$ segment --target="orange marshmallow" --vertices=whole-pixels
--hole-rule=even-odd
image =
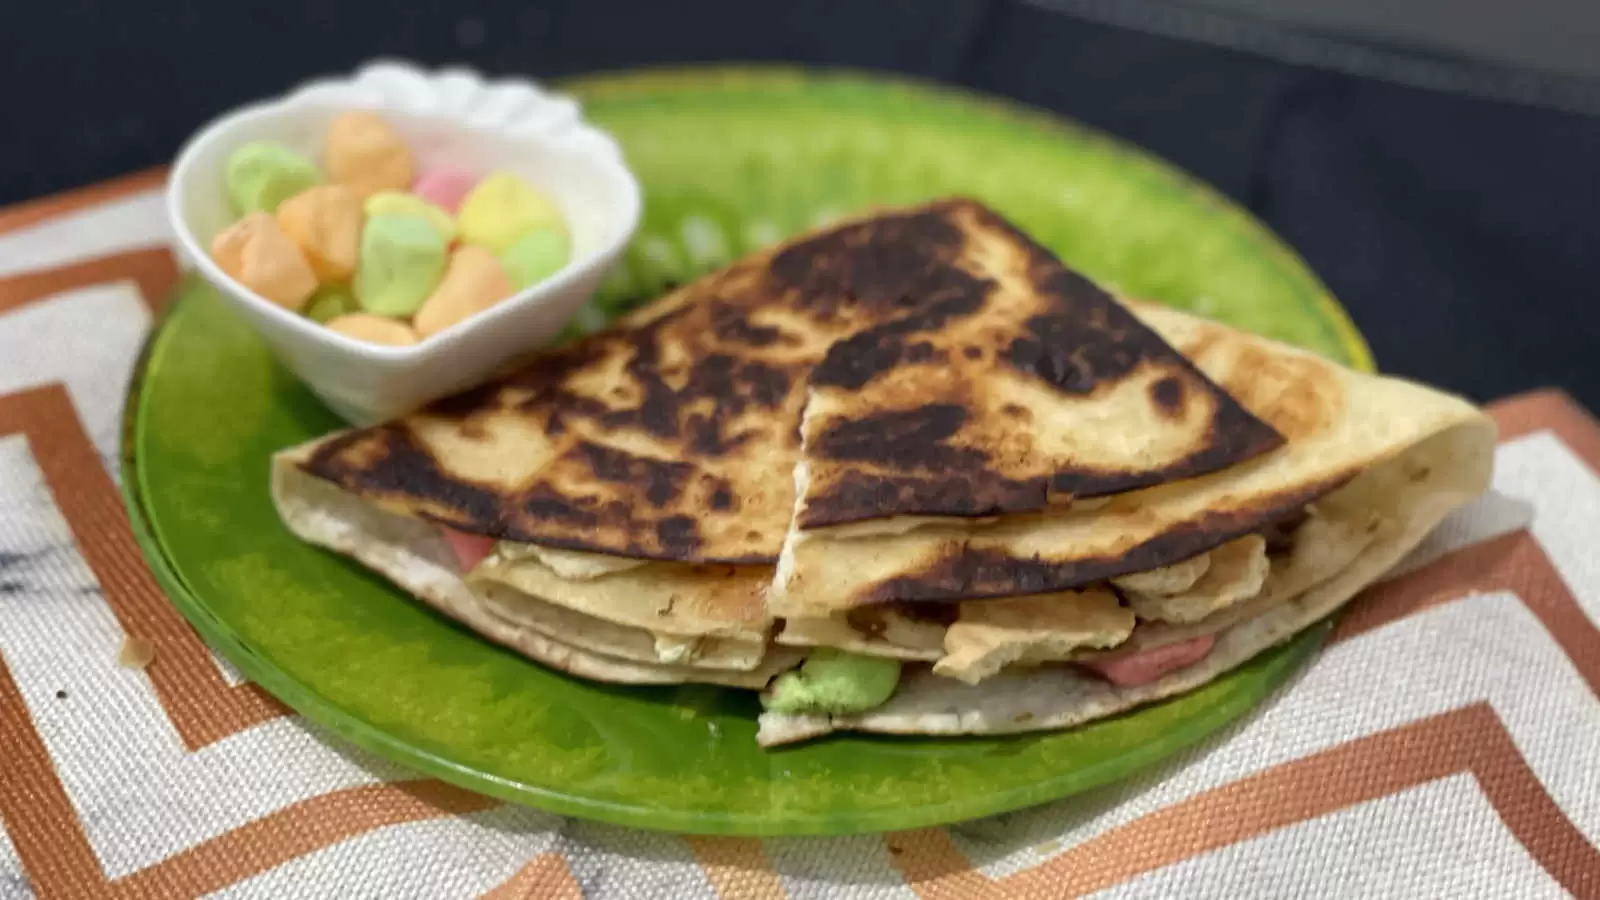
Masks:
[[[491,251],[475,245],[461,245],[451,255],[444,277],[414,316],[413,323],[418,334],[425,338],[489,308],[514,293],[515,289],[501,264]]]
[[[318,277],[324,283],[347,280],[353,273],[357,265],[364,214],[361,196],[345,185],[323,185],[308,189],[290,198],[279,206],[276,215],[280,227],[300,249]]]
[[[336,317],[325,323],[329,329],[366,342],[395,346],[415,345],[419,341],[414,331],[401,321],[367,313],[356,312]]]
[[[323,163],[332,181],[352,187],[364,198],[380,191],[404,191],[409,189],[415,177],[415,164],[412,155],[397,132],[375,113],[364,111],[353,111],[342,114],[331,123],[325,139]]]
[[[283,307],[298,311],[317,288],[317,278],[307,260],[271,214],[259,210],[249,214],[217,235],[211,245],[212,256],[222,270],[250,290]]]

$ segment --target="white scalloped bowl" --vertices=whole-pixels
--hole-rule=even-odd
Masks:
[[[430,73],[405,63],[382,62],[368,65],[349,78],[314,81],[280,99],[245,107],[216,119],[189,141],[178,157],[168,187],[167,204],[182,263],[196,269],[242,312],[278,358],[340,416],[358,425],[381,421],[480,382],[508,361],[553,339],[591,296],[638,229],[642,191],[614,140],[583,121],[577,102],[522,80],[491,81],[459,68]],[[446,161],[479,172],[511,170],[543,190],[559,206],[572,236],[572,260],[557,274],[411,347],[390,347],[356,341],[269,302],[226,275],[208,255],[211,238],[234,220],[222,182],[228,153],[247,141],[271,139],[318,159],[322,138],[334,117],[353,108],[377,111],[402,134],[421,167]]]

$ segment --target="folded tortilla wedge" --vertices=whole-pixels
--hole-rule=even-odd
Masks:
[[[871,513],[887,527],[807,526],[806,504],[827,494],[801,477],[797,511],[769,603],[810,636],[831,630],[873,635],[887,656],[885,619],[921,625],[914,635],[928,665],[910,667],[887,704],[851,716],[763,714],[760,741],[768,746],[839,730],[926,734],[1001,733],[1066,727],[1198,687],[1324,618],[1398,562],[1449,512],[1487,489],[1496,435],[1492,421],[1466,401],[1407,381],[1357,373],[1301,351],[1164,307],[1132,302],[1126,307],[1285,440],[1282,445],[1238,466],[1085,504],[1068,502],[1014,515],[958,518],[908,492],[881,492]],[[899,396],[935,397],[934,384],[954,385],[949,396],[981,396],[995,379],[1017,378],[1002,367],[955,376],[902,363],[878,375],[899,384],[874,390],[815,385],[803,426],[805,465],[831,471],[826,484],[842,484],[857,461],[828,451],[825,436],[890,411]],[[922,477],[928,469],[882,456],[870,462],[875,478]],[[939,477],[953,479],[990,463],[985,451],[942,464]],[[874,652],[873,644],[856,641],[857,652]]]

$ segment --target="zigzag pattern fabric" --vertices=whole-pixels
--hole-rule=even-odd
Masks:
[[[416,777],[316,731],[214,656],[161,594],[140,553],[115,488],[121,404],[132,366],[154,315],[178,278],[162,221],[161,172],[151,172],[0,214],[0,898],[343,897],[516,898],[960,898],[1350,896],[1600,896],[1600,770],[1592,765],[1600,719],[1600,425],[1557,392],[1511,398],[1492,407],[1502,431],[1493,492],[1451,518],[1396,574],[1353,604],[1313,664],[1241,725],[1134,780],[1062,803],[943,829],[856,838],[763,840],[686,838],[558,819]],[[154,661],[141,671],[116,664],[128,637],[153,649]]]

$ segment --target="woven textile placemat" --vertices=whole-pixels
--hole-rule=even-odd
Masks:
[[[1600,897],[1600,465],[1600,426],[1557,391],[1511,398],[1492,406],[1502,432],[1492,493],[1450,519],[1395,575],[1352,604],[1316,661],[1241,724],[1142,777],[1068,801],[948,828],[853,838],[764,840],[688,838],[567,820],[490,800],[407,772],[318,732],[216,659],[161,594],[140,555],[115,488],[122,394],[154,312],[178,279],[162,214],[162,172],[153,172],[0,212],[0,822],[0,898],[342,897],[405,898],[826,898],[1289,897]],[[144,670],[117,663],[128,636],[154,650]]]

